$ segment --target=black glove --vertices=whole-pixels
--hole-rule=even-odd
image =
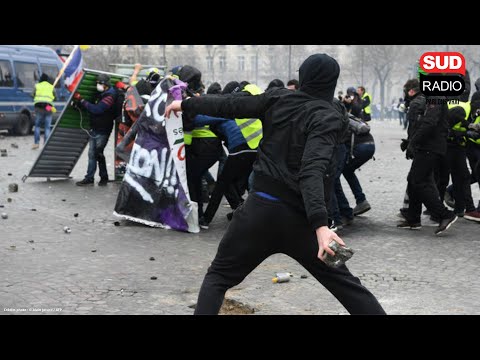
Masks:
[[[405,152],[407,149],[409,144],[409,140],[406,139],[402,139],[402,141],[400,147],[402,152]]]
[[[410,145],[412,144],[409,144],[406,150],[406,159],[409,160],[413,159],[414,157],[414,151],[413,146]]]

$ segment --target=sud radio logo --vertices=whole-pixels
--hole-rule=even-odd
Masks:
[[[465,75],[466,67],[464,56],[458,52],[427,52],[422,55],[419,62],[419,73],[420,89],[423,94],[427,96],[444,96],[451,97],[461,95],[465,90],[465,83],[463,77]]]

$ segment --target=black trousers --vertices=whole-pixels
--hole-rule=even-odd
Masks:
[[[442,184],[448,183],[449,177],[447,176],[451,175],[453,188],[453,197],[455,201],[455,212],[460,212],[464,211],[469,212],[476,210],[474,206],[471,191],[471,176],[467,166],[466,147],[455,144],[449,144],[447,150],[446,158],[448,169],[448,173],[443,175],[444,177],[441,181]]]
[[[251,172],[253,164],[256,158],[257,152],[245,152],[234,155],[230,155],[228,156],[222,171],[217,181],[206,210],[205,209],[204,218],[207,223],[211,222],[215,215],[221,202],[223,196],[225,195],[231,207],[235,210],[243,201],[237,185],[238,181],[244,178],[247,179]]]
[[[431,152],[416,151],[408,177],[408,186],[407,191],[409,199],[409,204],[407,216],[407,220],[411,223],[416,223],[421,221],[422,202],[431,214],[438,218],[443,219],[447,218],[452,214],[445,207],[440,199],[438,190],[434,180],[434,172],[443,158],[442,156]]]
[[[297,261],[334,295],[351,314],[386,314],[373,294],[363,286],[358,278],[353,276],[345,265],[338,268],[330,268],[317,258],[319,248],[315,232],[308,223],[306,217],[295,211],[290,207],[279,201],[272,201],[261,197],[255,193],[251,193],[243,205],[236,210],[226,233],[220,243],[216,256],[208,270],[201,287],[195,314],[218,314],[226,292],[230,288],[242,282],[246,276],[268,257],[276,253],[284,253]]]
[[[220,157],[223,149],[220,140],[217,138],[194,138],[191,145],[186,147],[186,165],[187,179],[191,200],[198,203],[198,213],[199,217],[203,216],[202,187],[202,177],[208,169],[216,163]]]
[[[449,183],[450,175],[450,171],[449,166],[446,155],[445,156],[441,156],[435,167],[434,172],[434,180],[438,190],[440,198],[442,202],[444,201],[445,193]]]

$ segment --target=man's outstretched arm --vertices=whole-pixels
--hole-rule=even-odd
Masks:
[[[200,97],[194,97],[181,101],[174,101],[166,108],[165,115],[168,118],[171,112],[183,111],[188,116],[192,118],[199,114],[232,119],[237,118],[263,118],[269,102],[267,97],[263,94],[254,96],[222,96]]]

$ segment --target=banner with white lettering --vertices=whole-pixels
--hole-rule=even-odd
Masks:
[[[191,232],[199,232],[197,208],[197,204],[191,201],[188,190],[185,163],[185,147],[184,143],[182,118],[172,114],[167,121],[164,117],[165,105],[173,100],[180,99],[186,84],[176,79],[166,78],[156,88],[140,117],[135,123],[130,130],[136,133],[136,137],[115,207],[114,214],[123,218],[152,226]]]

